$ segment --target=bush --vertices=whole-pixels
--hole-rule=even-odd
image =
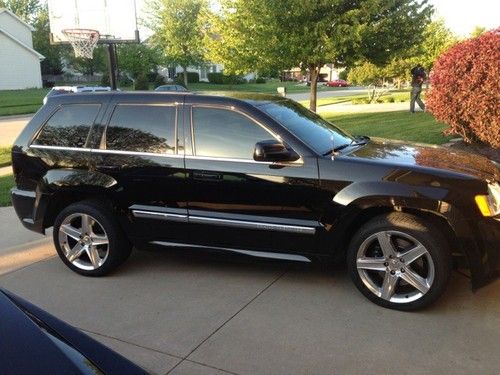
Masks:
[[[498,105],[500,101],[500,64],[500,28],[459,43],[442,54],[435,63],[431,78],[431,88],[427,96],[427,105],[429,110],[438,120],[448,124],[449,128],[444,131],[448,134],[457,134],[461,136],[467,141],[481,141],[496,148],[500,147],[500,119]]]
[[[187,72],[187,79],[188,83],[199,83],[199,73],[195,72]],[[184,73],[182,72],[178,73],[175,79],[175,81],[177,84],[184,85]]]
[[[247,83],[246,79],[240,76],[236,75],[223,75],[223,83],[226,84],[232,85],[236,84],[240,84]]]
[[[223,82],[223,74],[219,72],[210,72],[212,73],[208,73],[207,76],[209,83],[218,84],[222,84]]]
[[[266,83],[266,79],[261,77],[257,77],[259,78],[256,78],[255,83],[260,84],[264,84]]]
[[[354,98],[356,99],[352,99],[352,101],[351,101],[353,105],[362,104],[370,104],[370,100],[367,98]]]
[[[125,75],[121,75],[119,78],[119,86],[122,87],[126,86],[130,86],[134,83],[133,82],[129,77]]]
[[[149,88],[149,84],[147,76],[143,74],[140,74],[135,80],[134,85],[134,89],[137,90],[148,90]]]

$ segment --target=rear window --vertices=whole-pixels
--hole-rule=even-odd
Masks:
[[[73,104],[62,106],[54,113],[43,127],[37,137],[32,144],[39,145],[70,147],[84,147],[91,127],[96,118],[100,108],[100,104]]]
[[[106,131],[106,149],[139,152],[175,154],[175,131],[176,107],[172,106],[150,105],[129,105],[123,104],[116,106]]]

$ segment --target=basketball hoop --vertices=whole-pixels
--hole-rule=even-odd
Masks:
[[[81,57],[90,59],[93,58],[93,51],[95,48],[99,39],[100,35],[97,30],[87,29],[65,29],[61,31],[67,38],[74,50],[76,57]]]

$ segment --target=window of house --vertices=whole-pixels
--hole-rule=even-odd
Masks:
[[[100,108],[100,104],[72,104],[61,106],[50,118],[41,130],[37,137],[33,142],[34,145],[44,145],[66,147],[83,147],[85,146],[90,129],[96,118]]]
[[[139,152],[170,154],[175,154],[175,131],[176,107],[172,106],[142,105],[121,104],[116,106],[106,130],[106,149]]]
[[[272,139],[272,135],[262,127],[244,115],[234,111],[216,108],[210,108],[196,107],[192,109],[195,152],[196,156],[245,159],[253,159],[255,144],[260,141]]]

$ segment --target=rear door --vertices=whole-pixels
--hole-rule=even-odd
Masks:
[[[171,240],[184,241],[186,237],[187,219],[186,173],[184,167],[184,149],[177,124],[182,113],[182,104],[178,103],[179,97],[170,99],[166,96],[144,97],[116,95],[112,101],[108,110],[99,148],[92,151],[98,172],[112,177],[117,183],[110,188],[115,200],[128,215],[123,224],[131,237],[138,242],[146,243]]]
[[[196,103],[198,97],[192,96],[185,99],[193,102],[185,105],[186,130],[191,146],[186,147],[186,167],[189,183],[189,218],[190,224],[189,243],[199,245],[274,252],[282,251],[303,253],[316,250],[319,214],[311,203],[315,198],[314,192],[318,187],[318,170],[315,156],[308,154],[302,149],[295,149],[302,156],[299,161],[282,165],[252,160],[256,142],[281,137],[247,109],[238,109],[233,106],[215,105]]]

